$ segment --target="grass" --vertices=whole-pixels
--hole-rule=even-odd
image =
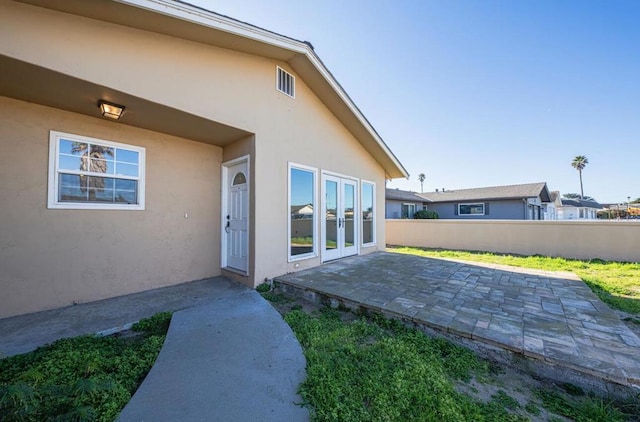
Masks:
[[[455,390],[455,380],[468,380],[474,375],[488,374],[488,364],[480,360],[471,352],[443,340],[429,338],[417,330],[409,329],[396,322],[379,318],[375,321],[368,321],[363,318],[350,322],[342,322],[339,311],[325,309],[317,315],[310,315],[299,310],[286,314],[285,319],[291,326],[304,349],[307,362],[307,378],[300,388],[300,393],[305,403],[310,407],[313,421],[405,421],[409,420],[484,421],[515,421],[528,419],[511,413],[501,403],[502,397],[483,404]]]
[[[366,318],[345,317],[347,312],[324,308],[313,313],[294,310],[285,314],[284,318],[292,328],[303,348],[307,362],[307,377],[299,391],[305,405],[310,409],[312,421],[406,421],[410,420],[431,421],[527,421],[532,418],[539,419],[544,407],[549,420],[560,420],[559,415],[578,421],[596,421],[618,422],[633,420],[639,409],[638,404],[622,404],[587,394],[578,387],[568,384],[530,387],[531,400],[522,405],[500,387],[485,402],[460,391],[466,390],[455,387],[472,382],[500,385],[504,382],[493,377],[497,370],[489,361],[478,358],[473,352],[442,339],[431,338],[417,330],[375,314]]]
[[[141,321],[131,329],[140,335],[102,337],[90,335],[60,340],[29,353],[10,357],[0,360],[0,421],[41,421],[48,420],[113,421],[128,402],[154,363],[164,341],[172,313],[165,312]]]
[[[590,261],[540,256],[523,256],[496,254],[492,253],[425,249],[406,247],[390,247],[388,251],[428,257],[457,259],[476,262],[481,262],[552,271],[572,271],[583,280],[601,300],[613,308],[632,314],[640,314],[640,263],[633,263],[613,262],[594,259]]]

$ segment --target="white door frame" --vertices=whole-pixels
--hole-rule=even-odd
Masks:
[[[321,228],[320,245],[321,261],[323,262],[348,256],[359,255],[360,251],[360,204],[359,179],[345,175],[329,172],[322,171],[321,178]],[[344,218],[344,204],[342,204],[344,197],[344,193],[343,189],[345,184],[349,184],[353,186],[354,190],[353,231],[353,246],[345,247],[344,227],[341,233],[339,230],[336,241],[337,245],[335,253],[327,253],[326,246],[327,239],[326,232],[326,182],[329,180],[338,183],[337,196],[338,194],[338,200],[336,216],[337,219]]]
[[[250,155],[245,155],[222,163],[221,168],[221,206],[220,221],[221,267],[228,270],[241,273],[248,276],[249,272],[251,235],[251,227],[250,223],[251,211],[251,174]],[[227,267],[227,237],[225,232],[226,218],[228,207],[229,185],[229,168],[245,162],[247,165],[247,198],[248,202],[247,211],[247,271],[243,272],[232,268]]]

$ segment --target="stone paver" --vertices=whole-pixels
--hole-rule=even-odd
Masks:
[[[489,264],[430,258],[383,252],[347,258],[317,267],[275,278],[284,288],[314,293],[398,317],[426,327],[493,346],[624,386],[640,389],[640,339],[573,273],[536,270]]]

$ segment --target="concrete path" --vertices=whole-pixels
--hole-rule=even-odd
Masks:
[[[165,343],[154,366],[120,416],[119,421],[305,421],[309,419],[308,411],[299,406],[301,399],[297,394],[297,388],[304,379],[306,362],[301,348],[293,333],[277,311],[256,292],[223,278],[215,278],[62,309],[0,320],[0,350],[6,355],[21,353],[61,338],[96,332],[112,332],[158,312],[180,310],[174,313]]]
[[[308,411],[297,405],[302,400],[297,394],[298,385],[305,379],[305,361],[302,350],[293,333],[277,311],[272,307],[255,291],[242,288],[237,292],[228,292],[209,303],[175,313],[164,345],[154,366],[132,399],[121,414],[120,421],[299,421],[308,420]]]
[[[237,291],[239,287],[223,278],[212,278],[113,298],[9,318],[0,319],[0,357],[24,353],[59,339],[94,333],[107,334],[129,328],[133,323],[163,311],[173,311],[206,303],[214,299],[228,290]]]
[[[507,350],[550,365],[551,371],[560,375],[564,369],[625,387],[640,388],[640,339],[573,273],[548,272],[476,263],[426,258],[395,253],[379,252],[363,256],[353,257],[276,278],[284,289],[312,298],[317,295],[355,307],[370,309],[455,337],[473,345],[482,344]]]

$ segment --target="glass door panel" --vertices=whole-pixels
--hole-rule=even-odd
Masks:
[[[338,231],[337,217],[338,215],[338,182],[331,180],[326,180],[325,191],[325,238],[325,250],[337,249]]]
[[[357,222],[359,221],[357,218],[357,195],[356,182],[348,179],[341,179],[342,191],[343,217],[342,224],[344,231],[342,256],[347,256],[357,254],[357,247],[356,242],[358,238],[357,233]]]

